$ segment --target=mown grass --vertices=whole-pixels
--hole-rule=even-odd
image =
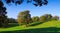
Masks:
[[[60,21],[47,21],[49,22],[45,22],[41,24],[38,24],[38,25],[34,23],[32,23],[33,26],[25,27],[25,25],[19,26],[18,25],[13,27],[5,28],[0,28],[0,32],[4,33],[7,32],[5,33],[9,32],[13,33],[11,32],[16,33],[18,33],[16,32],[21,33],[27,33],[25,32],[30,33],[35,33],[40,32],[38,33],[43,32],[60,32]],[[35,24],[36,25],[34,25],[34,24]]]
[[[59,32],[60,28],[50,27],[48,28],[40,28],[32,29],[20,30],[10,31],[6,31],[0,32],[0,33],[60,33],[60,32]]]

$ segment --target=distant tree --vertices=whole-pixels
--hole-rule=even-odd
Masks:
[[[32,21],[34,22],[38,22],[39,21],[39,17],[38,16],[34,16],[33,18],[32,16]]]
[[[28,25],[31,21],[31,15],[30,15],[28,10],[27,10],[23,12],[21,12],[19,13],[17,19],[18,23],[21,24],[25,24],[27,27]]]
[[[48,16],[48,21],[52,20],[52,15],[50,13]]]
[[[52,20],[52,15],[50,14],[44,14],[44,15],[47,19],[45,20],[49,21]]]
[[[7,18],[6,13],[7,15],[6,8],[4,6],[4,5],[0,0],[0,27],[6,27],[7,25]]]
[[[39,20],[40,22],[44,22],[48,19],[44,16],[41,16]]]
[[[17,20],[13,18],[8,18],[8,23],[17,23]]]
[[[59,20],[59,17],[57,16],[55,16],[51,19],[55,20]]]
[[[40,19],[41,22],[50,21],[52,20],[52,15],[50,14],[45,14],[41,16]]]

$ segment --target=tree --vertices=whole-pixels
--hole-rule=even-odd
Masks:
[[[48,1],[46,0],[24,0],[28,3],[31,3],[36,6],[38,6],[47,5]],[[25,1],[23,0],[4,0],[7,4],[12,3],[17,4],[21,4]],[[1,1],[3,0],[0,0]]]
[[[39,20],[41,22],[45,22],[47,18],[45,16],[41,16]]]
[[[45,14],[41,16],[40,19],[41,22],[50,21],[52,20],[52,15],[50,14]]]
[[[46,14],[44,15],[47,19],[47,21],[53,20],[52,19],[52,15],[50,14]]]
[[[6,18],[8,19],[8,23],[17,23],[17,20],[13,18]]]
[[[30,15],[28,10],[27,10],[23,12],[21,12],[19,13],[17,19],[18,23],[21,24],[25,24],[27,27],[28,25],[31,21],[31,15]]]
[[[32,21],[34,22],[38,22],[39,21],[39,17],[38,16],[34,16],[33,18],[32,16]]]
[[[59,17],[57,16],[55,16],[51,19],[55,20],[59,20]]]
[[[4,6],[4,5],[0,0],[0,27],[6,27],[7,23],[7,18],[6,13],[7,15],[6,8]]]
[[[50,14],[48,14],[48,19],[46,20],[51,21],[52,19],[52,15]]]

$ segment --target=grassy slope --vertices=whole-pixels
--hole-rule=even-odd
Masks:
[[[34,26],[26,27],[24,25],[22,26],[18,26],[7,28],[0,28],[0,32],[3,31],[9,31],[20,30],[29,29],[40,28],[44,28],[51,27],[55,27],[60,28],[60,21],[48,21],[50,22],[45,22],[45,23]]]

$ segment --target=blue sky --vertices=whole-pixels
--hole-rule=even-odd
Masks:
[[[56,15],[60,17],[60,0],[48,0],[48,5],[46,5],[48,6],[44,5],[40,7],[37,7],[30,3],[28,4],[25,2],[20,5],[15,6],[17,5],[14,4],[10,5],[5,4],[5,7],[7,8],[6,12],[7,10],[7,16],[10,18],[17,18],[18,13],[25,10],[29,10],[32,17],[33,16],[40,16],[46,14],[52,14],[54,17]]]

